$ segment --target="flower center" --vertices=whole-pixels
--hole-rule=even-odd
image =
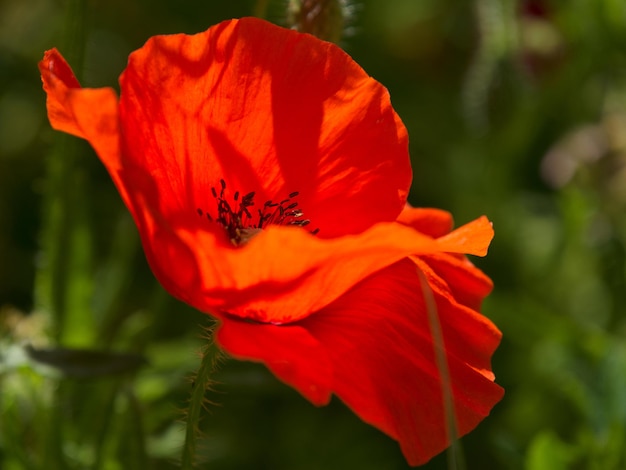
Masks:
[[[216,218],[208,212],[198,208],[198,214],[218,223],[225,229],[232,244],[236,246],[244,244],[257,234],[261,232],[263,228],[271,224],[278,225],[290,225],[304,227],[308,226],[311,221],[304,218],[303,212],[298,208],[298,204],[295,200],[299,193],[293,192],[280,202],[266,201],[261,208],[255,211],[251,209],[255,204],[254,200],[255,192],[251,192],[241,197],[239,191],[235,191],[230,203],[225,197],[226,189],[226,182],[220,178],[220,189],[219,194],[215,187],[210,188],[212,195],[216,202]],[[319,227],[309,232],[314,235],[319,232]]]

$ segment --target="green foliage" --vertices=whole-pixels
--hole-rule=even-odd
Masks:
[[[572,1],[456,0],[369,0],[350,3],[352,35],[343,35],[342,45],[369,73],[389,88],[395,106],[409,130],[415,175],[411,203],[450,209],[461,223],[486,213],[494,223],[496,235],[489,257],[476,261],[494,280],[496,288],[483,310],[503,331],[504,339],[493,360],[496,376],[507,392],[503,400],[477,430],[462,440],[467,468],[619,470],[626,467],[626,236],[626,8],[622,0]],[[201,31],[223,19],[261,12],[276,23],[287,20],[286,1],[233,2],[165,1],[60,2],[52,0],[7,0],[0,5],[0,321],[0,467],[4,469],[75,469],[176,468],[184,438],[183,410],[192,391],[191,375],[200,365],[199,351],[206,345],[202,334],[210,319],[170,298],[155,282],[142,255],[136,231],[111,182],[87,145],[49,130],[36,64],[45,49],[64,45],[86,86],[114,86],[128,54],[153,34]],[[228,361],[214,375],[209,412],[203,413],[197,447],[202,467],[226,469],[406,469],[396,444],[359,420],[338,402],[317,410],[257,365]],[[446,468],[445,456],[439,456],[424,468]]]

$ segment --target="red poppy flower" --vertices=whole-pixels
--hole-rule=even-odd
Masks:
[[[484,255],[494,232],[484,217],[452,232],[450,215],[439,211],[405,207],[411,176],[405,128],[391,106],[387,92],[339,48],[308,35],[280,28],[255,18],[227,21],[196,35],[156,36],[134,53],[120,79],[121,97],[111,89],[83,89],[58,51],[48,51],[40,64],[51,124],[55,128],[88,140],[104,163],[136,223],[153,273],[171,294],[220,320],[217,341],[236,358],[263,362],[275,375],[317,405],[326,404],[334,393],[360,417],[398,440],[410,465],[424,462],[447,446],[442,391],[418,270],[424,274],[434,295],[444,337],[459,434],[471,431],[503,395],[490,370],[490,359],[501,333],[476,310],[492,285],[462,254]]]

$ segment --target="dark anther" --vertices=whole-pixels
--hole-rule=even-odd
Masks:
[[[296,191],[289,193],[289,197],[275,204],[272,200],[266,201],[261,209],[257,209],[258,217],[255,222],[252,214],[248,208],[255,205],[254,200],[255,192],[249,192],[240,198],[240,191],[235,191],[232,198],[232,205],[226,200],[225,191],[227,186],[224,179],[219,180],[221,189],[219,194],[215,187],[211,187],[211,193],[216,201],[217,217],[213,219],[209,212],[205,212],[201,209],[197,209],[198,214],[202,217],[205,213],[208,220],[215,221],[224,227],[231,242],[235,245],[240,245],[248,241],[265,227],[270,224],[281,225],[288,225],[304,227],[311,223],[309,219],[302,219],[303,215],[303,210],[297,209],[298,202],[291,200],[300,194]],[[315,235],[319,232],[319,228],[309,232]]]
[[[315,229],[310,232],[313,235],[317,235],[315,234],[319,233],[320,229],[318,228]]]

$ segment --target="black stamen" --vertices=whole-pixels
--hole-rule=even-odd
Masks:
[[[197,211],[200,216],[206,215],[208,220],[215,221],[224,227],[231,242],[235,245],[245,243],[265,227],[270,224],[283,225],[290,225],[302,227],[309,225],[311,221],[308,219],[302,220],[303,211],[298,208],[298,202],[291,200],[299,195],[297,191],[289,193],[289,197],[276,203],[271,200],[267,200],[261,209],[257,210],[258,217],[255,221],[251,212],[248,208],[255,205],[254,200],[255,192],[250,192],[242,196],[239,191],[235,191],[232,198],[233,205],[226,199],[225,194],[227,185],[224,179],[219,179],[220,188],[219,195],[216,187],[211,187],[211,192],[216,202],[217,216],[214,220],[210,213],[198,208]],[[309,232],[315,235],[319,232],[319,228]]]

